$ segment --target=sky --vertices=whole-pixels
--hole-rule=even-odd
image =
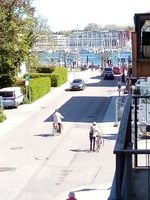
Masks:
[[[85,28],[89,23],[95,23],[99,25],[103,25],[112,24],[119,25],[123,26],[134,25],[134,21],[133,18],[135,13],[141,13],[150,12],[150,0],[123,0],[125,1],[119,0],[34,0],[33,4],[36,8],[36,15],[41,15],[48,19],[48,24],[53,32],[57,31],[66,30],[73,30],[77,29],[81,30]]]

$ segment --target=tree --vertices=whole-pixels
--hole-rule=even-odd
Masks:
[[[35,9],[32,6],[32,0],[1,0],[0,3],[0,87],[12,86],[15,83],[18,71],[20,70],[20,66],[22,62],[26,60],[33,45],[36,37],[35,36],[34,30],[37,22],[35,16],[34,18],[34,13]]]
[[[49,27],[47,22],[49,21],[43,16],[39,15],[37,19],[37,22],[36,31],[35,31],[37,36],[36,39],[36,41],[41,40],[39,41],[43,42],[42,40],[46,39],[48,44],[49,44],[49,48],[51,48],[55,46],[55,42],[52,31],[50,29],[50,27]]]
[[[98,31],[100,29],[99,25],[98,25],[94,23],[90,23],[83,29],[86,31]]]

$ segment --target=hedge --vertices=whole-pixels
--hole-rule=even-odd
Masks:
[[[51,75],[51,83],[53,87],[57,87],[63,84],[68,81],[68,69],[64,67],[57,67],[53,73]]]
[[[45,77],[49,77],[51,81],[51,87],[57,87],[63,84],[68,81],[68,72],[67,68],[63,67],[56,67],[54,71],[55,72],[50,73],[31,73],[30,76],[32,78]],[[43,71],[41,72],[45,71],[46,72],[45,67],[44,70],[37,70],[39,71]],[[48,69],[47,71],[49,71]]]
[[[50,73],[30,73],[30,81],[29,79],[30,87],[31,96],[29,99],[29,94],[30,93],[26,94],[25,77],[23,78],[25,79],[18,79],[18,80],[15,85],[19,86],[22,88],[23,94],[24,94],[26,98],[25,99],[25,103],[28,103],[30,98],[31,102],[33,102],[45,95],[49,92],[50,92],[52,86],[53,87],[58,87],[66,82],[67,82],[68,78],[68,72],[67,68],[63,67],[55,67],[55,68],[54,72]],[[38,70],[41,71],[49,72],[49,70],[44,68],[43,70]],[[50,70],[52,70],[51,68]]]
[[[49,92],[50,92],[51,88],[51,83],[49,78],[47,77],[40,77],[42,78],[38,78],[32,79],[30,81],[30,86],[31,98],[31,102],[33,102],[45,95]]]
[[[6,114],[5,116],[4,112],[2,108],[0,108],[0,123],[4,121],[5,119],[6,121]]]

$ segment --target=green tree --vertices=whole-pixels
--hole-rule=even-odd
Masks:
[[[100,26],[94,23],[90,23],[83,29],[86,31],[98,31],[100,28]]]
[[[42,41],[46,42],[43,40],[47,40],[48,47],[51,49],[53,49],[56,44],[55,40],[53,36],[53,33],[50,28],[48,24],[48,22],[47,18],[43,17],[45,16],[39,15],[37,19],[37,22],[36,31],[35,31],[37,35],[36,40],[37,42],[38,40],[42,42]]]
[[[32,6],[32,0],[1,0],[0,3],[0,87],[3,87],[12,86],[16,80],[18,71],[20,70],[20,66],[22,62],[26,60],[29,54],[29,52],[33,45],[36,38],[34,31],[36,26],[37,21],[34,17],[34,13],[35,9]]]

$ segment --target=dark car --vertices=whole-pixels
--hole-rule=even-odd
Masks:
[[[86,86],[85,81],[82,79],[74,79],[70,84],[70,89],[73,90],[84,90]]]
[[[109,79],[114,80],[114,75],[113,71],[111,67],[105,67],[104,69],[103,76],[104,74],[104,79]]]

